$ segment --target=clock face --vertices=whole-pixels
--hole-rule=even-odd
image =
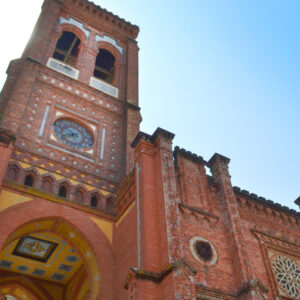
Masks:
[[[87,129],[76,123],[68,119],[61,119],[54,122],[54,129],[56,136],[62,140],[63,142],[72,147],[77,149],[84,148],[88,148],[92,146],[93,144],[93,138],[92,136]]]

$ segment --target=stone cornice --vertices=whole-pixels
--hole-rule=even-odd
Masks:
[[[172,133],[159,127],[158,127],[153,134],[154,135],[150,135],[141,131],[138,133],[131,145],[132,148],[135,148],[141,139],[142,139],[153,144],[159,136],[161,136],[168,140],[172,140],[173,139],[175,135]]]
[[[152,136],[153,142],[155,142],[158,137],[158,136],[162,136],[166,139],[169,140],[173,140],[173,139],[175,136],[176,135],[166,130],[159,127],[155,130],[155,131]]]
[[[200,284],[195,284],[197,292],[201,298],[206,299],[213,300],[217,299],[236,300],[240,300],[244,299],[245,295],[246,294],[252,291],[255,291],[256,295],[258,294],[260,295],[268,293],[268,290],[259,279],[252,279],[243,285],[234,293],[227,293],[220,290],[212,289]],[[263,299],[261,298],[256,298],[259,299]]]
[[[131,268],[129,272],[126,280],[124,284],[124,288],[127,289],[129,288],[129,285],[133,278],[141,279],[159,283],[169,274],[173,271],[177,270],[183,267],[185,267],[189,272],[192,276],[196,275],[197,273],[196,269],[191,266],[190,264],[185,261],[185,259],[181,259],[181,260],[171,263],[164,269],[159,273],[151,272],[150,271],[146,271],[136,268]]]
[[[5,181],[4,181],[2,185],[6,187],[22,193],[41,198],[47,200],[55,202],[59,204],[71,207],[94,215],[103,217],[114,221],[116,219],[116,215],[111,213],[98,210],[92,208],[83,204],[79,204],[69,199],[62,198],[54,194],[44,192],[40,190],[30,187],[11,182]]]
[[[127,107],[128,108],[136,111],[140,111],[141,108],[140,107],[128,102],[126,103]]]
[[[16,140],[16,137],[7,130],[3,129],[0,128],[0,143],[4,144],[4,145],[8,146]]]
[[[29,56],[27,56],[26,59],[28,61],[31,63],[38,64],[36,65],[40,65],[43,64],[39,61]]]
[[[296,253],[300,253],[300,244],[298,244],[285,240],[286,239],[276,237],[268,234],[261,231],[255,230],[254,229],[250,231],[254,234],[256,238],[262,242],[263,244],[271,246],[275,248],[283,248],[287,250],[288,251],[292,251]]]
[[[219,217],[203,210],[199,208],[191,206],[188,205],[183,203],[179,203],[178,205],[181,211],[185,213],[186,214],[192,214],[201,219],[202,220],[206,219],[209,222],[213,224],[215,224],[219,221]]]
[[[216,153],[211,157],[211,158],[208,163],[210,167],[212,165],[217,161],[221,161],[219,162],[223,163],[227,165],[228,163],[229,165],[230,159],[220,154]]]
[[[136,147],[140,140],[142,140],[142,139],[146,141],[147,142],[152,142],[152,136],[148,134],[141,131],[140,131],[135,138],[131,144],[131,147],[134,148]]]

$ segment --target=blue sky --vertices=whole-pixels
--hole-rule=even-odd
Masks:
[[[300,99],[300,45],[299,36],[300,20],[299,16],[300,1],[257,0],[192,0],[182,1],[102,0],[93,2],[141,27],[138,39],[140,50],[140,103],[143,119],[141,130],[151,134],[159,126],[176,134],[174,144],[200,155],[207,160],[216,152],[231,158],[230,169],[233,184],[257,194],[290,207],[296,208],[293,202],[300,194],[300,135],[299,131]],[[7,0],[0,0],[1,26],[5,43],[1,43],[0,84],[2,86],[8,61],[20,55],[35,23],[42,1],[38,0],[19,1]],[[18,36],[17,43],[13,47],[7,43],[13,40],[11,36]],[[18,25],[22,22],[22,31],[14,27],[16,18]],[[15,11],[16,2],[20,7],[19,12]]]

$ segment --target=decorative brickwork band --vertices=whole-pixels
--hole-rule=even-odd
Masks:
[[[199,298],[196,299],[201,299],[213,300],[217,299],[236,300],[240,300],[249,299],[247,295],[251,294],[255,296],[253,299],[265,299],[264,294],[268,294],[268,289],[263,285],[261,281],[257,279],[253,279],[246,283],[234,293],[231,294],[220,291],[212,290],[202,285],[196,285],[197,294]]]

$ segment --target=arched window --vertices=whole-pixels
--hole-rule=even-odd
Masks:
[[[95,193],[93,196],[92,194],[91,201],[91,206],[95,208],[97,208],[99,203],[98,197]]]
[[[100,48],[96,60],[94,72],[94,77],[98,78],[105,81],[109,83],[112,83],[115,73],[115,58],[108,50]]]
[[[19,168],[15,165],[11,166],[10,166],[7,171],[6,178],[7,180],[11,181],[16,182],[18,177],[19,172]]]
[[[61,38],[58,40],[53,56],[54,58],[64,62],[65,63],[70,65],[75,66],[79,51],[80,40],[74,33],[67,31],[63,31]]]
[[[67,192],[68,192],[67,188],[64,184],[60,186],[58,194],[60,197],[66,198],[67,196]]]
[[[47,177],[43,179],[42,184],[42,190],[46,191],[47,192],[51,192],[53,183],[52,179],[49,177]]]
[[[77,189],[75,193],[75,200],[76,202],[83,203],[84,198],[84,194],[82,190],[81,189]]]
[[[30,174],[26,176],[24,181],[24,185],[31,187],[33,186],[34,182],[34,178],[32,174]]]

